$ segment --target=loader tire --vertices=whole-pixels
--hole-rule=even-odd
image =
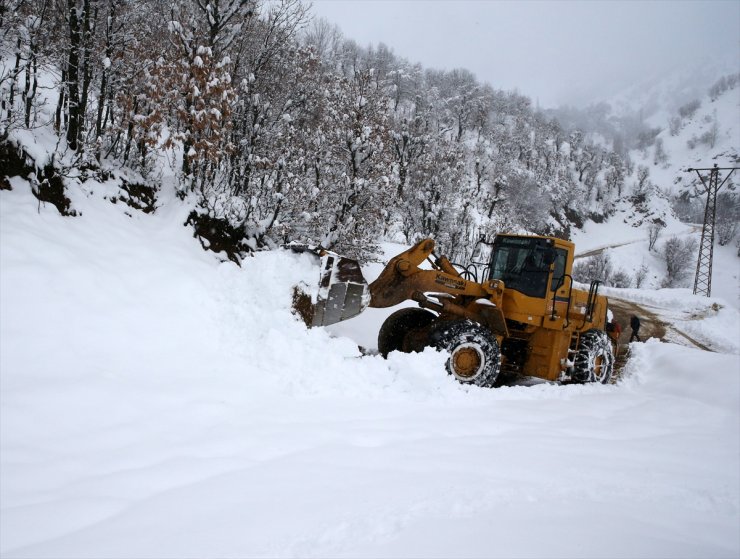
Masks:
[[[446,364],[446,370],[462,384],[473,384],[483,387],[493,387],[498,377],[501,366],[500,350],[498,342],[489,329],[471,320],[462,319],[442,323],[435,328],[430,337],[431,341],[437,348],[451,352]]]
[[[572,379],[579,383],[596,382],[605,384],[610,381],[614,365],[614,356],[612,344],[607,334],[602,330],[592,329],[581,335],[580,342],[574,361]]]
[[[385,320],[380,329],[378,336],[378,351],[385,359],[391,351],[402,351],[409,352],[408,347],[404,345],[404,341],[409,333],[414,330],[420,329],[429,326],[436,317],[433,313],[419,308],[403,308],[393,313]]]

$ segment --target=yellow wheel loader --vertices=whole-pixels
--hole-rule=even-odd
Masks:
[[[434,255],[435,241],[426,239],[391,259],[377,279],[368,286],[357,262],[327,251],[315,250],[322,258],[322,269],[318,293],[310,306],[304,302],[302,316],[310,326],[328,325],[354,317],[368,306],[379,308],[391,307],[410,300],[418,304],[418,308],[403,308],[391,314],[383,324],[378,335],[378,350],[384,357],[393,351],[414,352],[430,346],[449,351],[446,370],[462,383],[493,387],[502,373],[539,377],[551,381],[608,383],[613,370],[614,359],[613,347],[605,331],[607,319],[607,298],[598,294],[600,281],[592,282],[588,291],[575,288],[571,273],[574,256],[574,243],[551,237],[498,234],[492,243],[478,242],[469,266],[453,265],[446,257]]]

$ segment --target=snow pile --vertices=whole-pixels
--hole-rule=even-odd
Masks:
[[[240,268],[202,251],[183,225],[188,209],[169,202],[154,215],[132,214],[98,199],[105,186],[88,183],[72,200],[82,217],[61,219],[53,208],[38,206],[21,180],[14,180],[14,191],[0,193],[0,551],[4,557],[225,557],[270,556],[394,557],[633,556],[736,557],[740,551],[740,410],[739,357],[654,342],[634,345],[625,380],[617,386],[520,386],[489,390],[455,384],[443,372],[444,355],[428,350],[421,355],[362,356],[355,340],[320,329],[308,331],[289,311],[292,285],[319,277],[311,257],[280,252],[259,254]],[[377,310],[340,326],[337,334],[383,318]],[[363,342],[372,349],[374,330]]]

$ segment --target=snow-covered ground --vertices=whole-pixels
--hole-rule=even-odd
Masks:
[[[278,252],[260,254],[238,267],[203,251],[182,225],[188,210],[170,202],[154,215],[125,215],[123,206],[101,202],[101,187],[92,195],[71,191],[80,218],[61,218],[52,207],[38,207],[23,182],[15,179],[13,192],[0,191],[0,553],[4,557],[388,557],[738,557],[740,551],[740,357],[736,352],[712,353],[655,340],[633,345],[624,380],[616,385],[566,386],[543,384],[487,390],[455,384],[443,372],[444,355],[429,350],[418,355],[362,356],[353,337],[372,350],[381,311],[371,311],[337,331],[308,330],[289,313],[291,286],[318,276],[310,257]],[[651,303],[690,311],[696,301],[667,290],[650,292]],[[737,308],[729,304],[717,313],[736,321]],[[706,321],[706,329],[727,329],[725,323]]]
[[[588,222],[583,230],[576,231],[573,236],[578,256],[602,250],[608,255],[614,271],[624,271],[633,276],[640,267],[644,266],[648,271],[642,289],[626,289],[602,288],[602,292],[608,296],[630,301],[644,306],[663,320],[678,327],[682,331],[714,350],[736,354],[740,353],[740,263],[734,243],[724,246],[715,245],[714,250],[712,277],[712,298],[692,294],[692,288],[670,289],[659,289],[660,284],[665,276],[665,262],[660,253],[663,243],[671,236],[695,238],[698,247],[701,236],[701,225],[685,224],[671,218],[657,240],[655,250],[649,251],[647,224],[634,228],[625,224],[621,214],[602,224]],[[686,285],[693,285],[696,261],[692,259]],[[676,338],[678,342],[686,341]]]

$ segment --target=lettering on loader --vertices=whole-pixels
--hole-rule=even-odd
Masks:
[[[441,274],[437,274],[435,281],[439,284],[447,288],[457,290],[465,290],[465,281],[461,278],[453,278],[447,277]]]

